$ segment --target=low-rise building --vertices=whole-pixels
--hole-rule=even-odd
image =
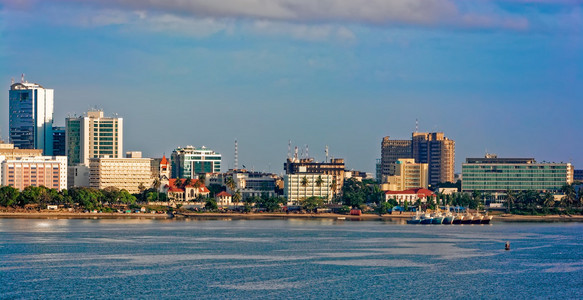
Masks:
[[[414,188],[416,189],[411,189],[399,191],[385,191],[385,201],[389,201],[391,199],[395,199],[399,204],[403,204],[406,202],[410,204],[414,204],[416,202],[420,199],[422,203],[426,203],[429,197],[435,199],[436,195],[431,191],[427,189],[421,188]]]
[[[60,191],[67,188],[67,156],[35,156],[15,157],[8,159],[4,156],[0,156],[0,185],[5,186],[10,186],[22,190],[28,186],[44,186],[48,188],[52,188]]]
[[[197,179],[180,179],[172,178],[164,188],[169,200],[173,201],[186,202],[195,202],[199,196],[208,197],[210,192],[206,186],[201,182]]]
[[[218,205],[231,205],[232,203],[232,195],[224,191],[222,191],[215,196],[215,199]]]
[[[154,179],[152,175],[150,158],[91,158],[89,161],[90,177],[89,181],[92,188],[103,189],[107,187],[114,187],[120,189],[124,189],[133,194],[140,193],[142,188],[146,189],[151,187]]]

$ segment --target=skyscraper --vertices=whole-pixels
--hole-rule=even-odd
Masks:
[[[429,166],[429,178],[428,182],[431,186],[441,182],[454,182],[455,142],[452,140],[445,137],[443,132],[425,133],[414,132],[412,135],[412,144],[411,149],[413,157],[417,163],[427,163]]]
[[[381,163],[380,167],[381,177],[378,178],[381,179],[383,175],[387,176],[391,176],[395,175],[392,170],[391,165],[395,163],[400,159],[412,158],[411,145],[411,140],[391,140],[389,136],[383,138],[381,145]]]
[[[46,89],[40,85],[35,83],[29,83],[23,80],[19,83],[13,83],[10,88],[9,95],[9,141],[20,149],[42,149],[44,155],[53,156],[53,99],[54,93],[53,89]]]
[[[89,158],[123,158],[123,119],[115,117],[105,117],[102,110],[87,111],[86,116],[78,117],[70,117],[66,119],[66,151],[70,165],[75,165],[82,164],[89,167]]]

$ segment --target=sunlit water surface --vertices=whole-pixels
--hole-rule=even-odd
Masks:
[[[583,223],[496,223],[492,225],[437,226],[409,225],[378,221],[362,222],[335,220],[134,220],[122,219],[80,220],[0,219],[0,298],[7,298],[244,298],[448,298],[518,298],[583,299]],[[512,249],[505,252],[503,244],[510,240]]]

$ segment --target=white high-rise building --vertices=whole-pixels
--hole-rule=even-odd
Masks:
[[[53,89],[46,89],[40,85],[35,83],[29,83],[23,80],[19,83],[13,83],[10,88],[9,95],[9,141],[20,149],[42,149],[44,155],[53,156],[53,109],[54,93]]]
[[[82,164],[88,167],[90,158],[123,158],[123,118],[113,117],[105,117],[102,110],[87,111],[86,116],[78,117],[70,117],[66,119],[66,151],[70,165],[77,165]]]

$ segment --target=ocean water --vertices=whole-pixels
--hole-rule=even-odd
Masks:
[[[389,298],[452,299],[583,299],[583,223],[495,223],[491,225],[409,225],[386,221],[305,220],[301,219],[273,220],[168,220],[122,219],[81,220],[69,219],[0,219],[0,298],[70,299],[89,298],[148,298],[263,299],[385,299]],[[504,251],[505,241],[511,242],[511,251]]]

